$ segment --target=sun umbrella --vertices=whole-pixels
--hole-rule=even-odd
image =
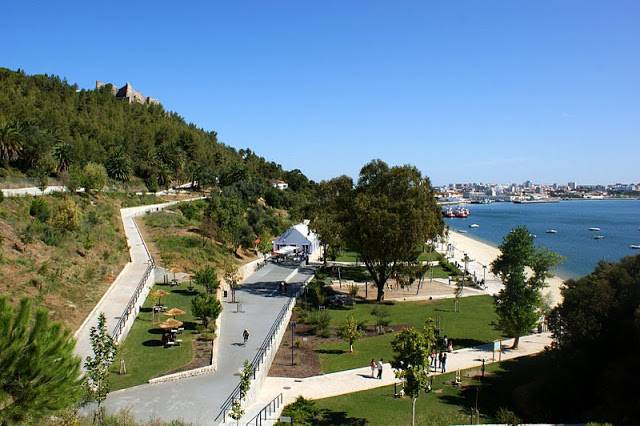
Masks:
[[[183,322],[180,321],[173,318],[170,318],[159,324],[159,327],[163,329],[172,329],[177,328],[183,325]]]
[[[168,294],[166,291],[159,289],[157,290],[156,290],[151,293],[152,297],[156,298],[159,301],[156,303],[160,304],[160,299]]]
[[[186,313],[186,312],[178,308],[172,308],[167,311],[163,314],[172,317],[183,315]]]

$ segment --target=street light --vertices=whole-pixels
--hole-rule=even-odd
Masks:
[[[487,285],[486,284],[486,273],[487,265],[483,264],[483,284]]]

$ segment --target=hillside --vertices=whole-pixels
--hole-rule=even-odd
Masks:
[[[5,198],[0,204],[0,294],[5,295],[14,303],[24,296],[32,298],[36,304],[49,310],[53,318],[60,321],[74,329],[81,323],[129,259],[126,241],[123,234],[119,211],[120,207],[161,202],[159,198],[128,195],[87,194],[69,195],[58,194],[49,196]]]
[[[273,207],[289,208],[296,204],[296,195],[311,184],[299,170],[285,171],[280,165],[259,156],[249,150],[236,150],[218,142],[216,132],[203,130],[187,122],[176,113],[167,111],[159,104],[146,105],[122,101],[113,96],[110,84],[97,90],[82,90],[57,76],[43,75],[27,75],[23,72],[0,68],[0,175],[0,179],[15,176],[45,176],[64,179],[71,169],[93,162],[104,165],[113,183],[125,185],[132,180],[142,179],[150,190],[193,181],[205,186],[218,185],[222,187],[241,182],[251,185],[252,191],[269,200]],[[288,181],[290,191],[281,194],[268,183],[272,178]]]

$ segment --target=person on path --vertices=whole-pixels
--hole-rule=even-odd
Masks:
[[[370,365],[371,369],[371,377],[374,378],[375,378],[375,372],[377,368],[377,365],[375,359],[371,359]]]
[[[378,374],[377,377],[378,379],[382,379],[383,367],[383,363],[382,365],[383,360],[381,357],[380,359],[377,363]]]
[[[433,370],[437,369],[437,354],[435,348],[431,353],[431,367]]]
[[[451,340],[449,340],[447,348],[447,350],[450,354],[453,350],[453,341]]]
[[[441,366],[441,373],[445,373],[446,371],[446,365],[447,357],[447,353],[443,353],[442,355]]]
[[[249,337],[249,333],[247,329],[246,328],[243,332],[243,337],[244,345],[246,346]]]

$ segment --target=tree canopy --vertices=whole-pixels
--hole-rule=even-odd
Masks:
[[[429,178],[423,177],[416,167],[407,165],[390,167],[382,160],[373,160],[361,169],[358,181],[350,196],[342,218],[344,222],[344,240],[349,248],[359,253],[378,288],[377,301],[383,300],[386,281],[401,265],[417,261],[420,249],[426,241],[442,234],[444,228],[440,209],[437,205]]]
[[[17,308],[13,310],[6,298],[0,297],[0,424],[14,424],[27,420],[38,419],[70,406],[78,402],[82,395],[80,372],[80,359],[73,354],[75,343],[72,334],[58,323],[49,323],[48,312],[39,309],[33,316],[31,302],[27,299],[22,300]]]
[[[513,347],[517,348],[520,336],[525,334],[536,325],[541,316],[542,300],[541,290],[544,288],[546,279],[551,276],[551,271],[562,259],[556,254],[544,248],[534,246],[533,237],[526,227],[517,227],[506,236],[499,248],[502,253],[491,263],[491,271],[502,279],[504,287],[499,293],[496,299],[496,312],[499,318],[498,324],[503,331],[509,335],[515,337]],[[531,268],[531,274],[527,275],[527,268]]]

